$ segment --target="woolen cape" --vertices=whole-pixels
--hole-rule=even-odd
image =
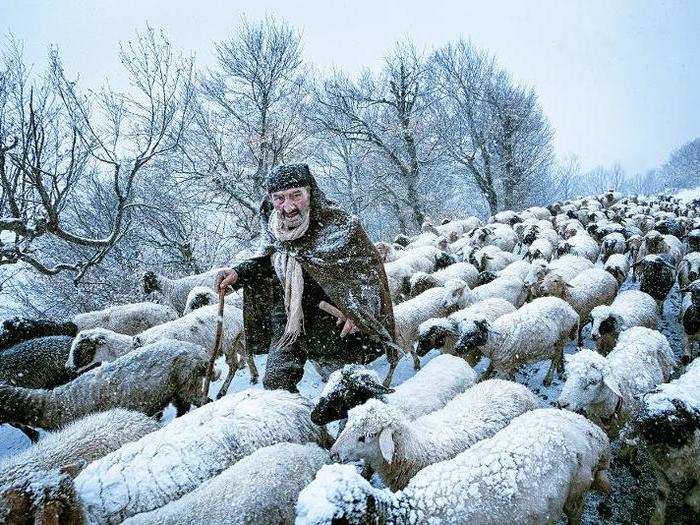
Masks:
[[[278,251],[286,251],[300,263],[307,274],[316,281],[336,307],[347,317],[352,320],[363,334],[394,349],[395,329],[393,311],[387,279],[380,255],[355,216],[350,215],[328,199],[311,176],[310,181],[310,221],[308,231],[295,241],[279,241],[268,231],[268,220],[274,208],[267,195],[262,201],[259,212],[260,245],[255,255],[251,259],[263,265],[271,265],[270,255]],[[254,353],[267,353],[271,343],[271,335],[269,315],[275,299],[268,282],[243,287],[243,305],[244,329],[248,351]]]

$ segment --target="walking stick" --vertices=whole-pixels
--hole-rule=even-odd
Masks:
[[[213,371],[214,363],[217,357],[222,344],[223,334],[223,317],[225,301],[225,296],[224,291],[220,291],[219,296],[218,313],[216,331],[214,343],[211,355],[209,359],[203,383],[201,405],[208,403],[208,392]]]

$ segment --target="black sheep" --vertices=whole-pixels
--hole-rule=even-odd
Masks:
[[[661,312],[663,312],[663,303],[676,280],[676,268],[671,257],[664,255],[647,255],[644,259],[634,264],[633,268],[640,267],[640,290],[650,295],[656,300]]]
[[[16,345],[24,341],[47,336],[75,336],[79,330],[73,322],[60,323],[44,319],[34,319],[18,317],[14,317],[3,321],[0,333],[0,352]]]

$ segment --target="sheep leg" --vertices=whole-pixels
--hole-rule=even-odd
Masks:
[[[543,385],[547,387],[551,385],[554,376],[554,372],[557,366],[558,357],[554,357],[551,361],[550,366],[543,380]]]
[[[225,396],[227,392],[231,382],[235,374],[236,369],[229,368],[227,376],[222,384],[221,388],[217,394],[216,399],[220,399]]]
[[[17,423],[10,426],[13,426],[25,434],[29,438],[32,443],[36,443],[39,439],[39,435],[38,431],[37,431],[32,428],[22,424]]]
[[[584,495],[582,493],[577,495],[573,495],[568,498],[564,506],[564,512],[567,518],[567,523],[570,525],[578,525],[581,521],[584,505]]]
[[[671,490],[670,483],[663,471],[657,470],[657,495],[654,510],[649,522],[650,525],[663,525],[665,522],[665,513],[667,501]]]
[[[484,372],[479,379],[479,382],[491,378],[496,372],[494,367],[493,362],[490,361],[488,366],[486,370]]]
[[[245,353],[245,357],[249,370],[250,375],[251,377],[250,382],[253,384],[257,384],[259,380],[259,373],[256,365],[254,360],[254,356],[246,350]]]
[[[178,398],[173,399],[173,404],[176,410],[176,417],[180,417],[189,411],[191,404]]]
[[[396,346],[387,346],[385,351],[389,365],[389,369],[383,381],[383,386],[388,387],[390,386],[393,376],[399,360],[399,354]]]
[[[420,359],[417,354],[415,350],[415,349],[412,348],[410,353],[413,359],[413,364],[414,370],[418,371],[419,370],[421,369],[421,364]]]

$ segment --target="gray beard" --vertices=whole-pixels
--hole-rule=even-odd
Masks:
[[[308,209],[306,211],[299,214],[292,218],[288,218],[284,217],[281,212],[278,215],[278,221],[281,227],[287,230],[291,230],[296,228],[302,224],[305,220],[306,216],[310,213]]]

